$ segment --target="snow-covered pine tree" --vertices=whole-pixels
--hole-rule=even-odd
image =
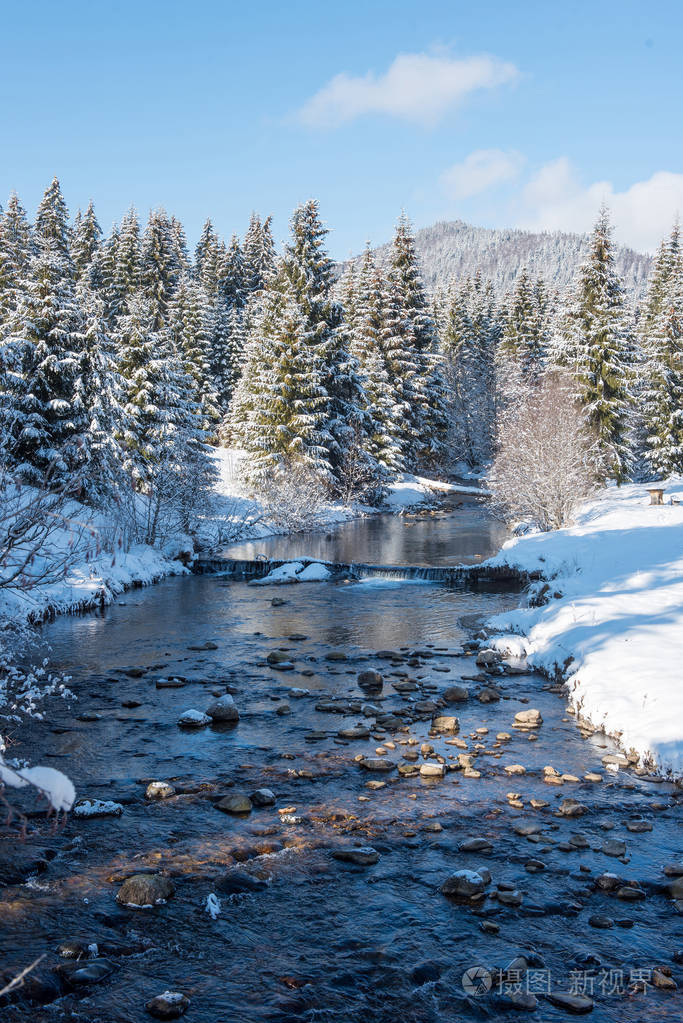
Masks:
[[[83,215],[78,209],[74,222],[71,243],[71,248],[77,281],[85,280],[91,287],[99,287],[101,283],[99,272],[100,268],[98,255],[103,235],[97,219],[92,201],[90,201]]]
[[[119,438],[125,430],[124,395],[123,382],[117,368],[113,341],[105,315],[105,305],[102,297],[82,280],[77,288],[77,300],[82,316],[82,340],[77,374],[74,384],[74,402],[84,423],[84,430],[79,441],[79,476],[82,481],[84,496],[97,505],[117,499],[119,491],[124,482],[123,466],[124,456]]]
[[[233,235],[229,244],[220,258],[218,269],[218,288],[219,296],[228,309],[236,308],[240,310],[244,307],[247,295],[247,266],[238,237]]]
[[[182,247],[179,242],[177,228],[162,208],[151,212],[142,240],[140,284],[152,312],[154,331],[160,331],[167,323],[168,307],[182,270]]]
[[[499,352],[501,359],[509,359],[514,362],[525,385],[534,385],[542,374],[546,360],[549,335],[547,292],[542,278],[532,281],[527,268],[523,267],[518,276],[512,293],[505,305],[503,313],[504,320]]]
[[[254,293],[262,291],[274,276],[276,268],[275,247],[272,234],[272,219],[269,215],[263,223],[257,213],[252,213],[249,226],[245,236],[243,251],[245,271],[245,285],[247,293]]]
[[[683,472],[683,256],[679,241],[679,229],[676,223],[670,239],[660,248],[660,256],[654,270],[646,308],[642,341],[644,355],[642,381],[639,399],[641,428],[644,436],[645,460],[651,477],[665,478],[671,474]]]
[[[461,282],[453,282],[450,289],[442,337],[442,346],[447,392],[449,428],[448,446],[451,462],[465,462],[470,468],[481,467],[492,455],[496,413],[496,387],[495,360],[501,332],[500,321],[496,311],[492,285],[484,281],[479,273],[473,279],[467,278]]]
[[[0,215],[0,338],[5,334],[11,313],[16,309],[32,250],[31,229],[24,209],[15,192],[10,197],[6,208]]]
[[[203,288],[186,274],[182,274],[168,310],[168,331],[175,354],[179,356],[186,372],[191,376],[195,386],[195,399],[201,407],[205,418],[204,427],[209,430],[220,418],[211,370],[213,318]]]
[[[401,472],[405,465],[405,454],[403,448],[405,422],[409,419],[410,405],[404,389],[406,379],[405,364],[398,357],[394,346],[397,336],[392,330],[389,314],[389,285],[376,266],[371,250],[368,244],[355,279],[347,281],[344,289],[348,302],[353,301],[346,325],[347,343],[359,366],[359,372],[364,394],[364,408],[369,417],[367,448],[370,453],[385,470]]]
[[[445,441],[447,426],[445,385],[441,368],[436,334],[420,272],[411,225],[406,216],[402,215],[398,223],[393,243],[390,274],[390,283],[395,294],[392,303],[394,314],[392,329],[396,337],[400,337],[406,356],[406,385],[411,391],[410,440],[406,451],[409,467],[414,470],[421,470],[440,463],[445,454]]]
[[[341,330],[341,306],[332,298],[333,265],[323,245],[327,232],[320,219],[316,200],[310,200],[296,209],[291,222],[291,239],[281,260],[277,277],[265,289],[261,309],[250,332],[244,373],[231,408],[230,426],[238,443],[248,452],[247,477],[255,484],[266,481],[272,472],[285,471],[292,465],[302,466],[332,488],[340,485],[349,446],[356,441],[356,426],[363,418],[362,393],[355,363],[346,350]]]
[[[13,433],[14,453],[20,474],[31,482],[43,483],[48,476],[55,483],[78,486],[75,476],[80,462],[78,447],[86,425],[74,396],[74,385],[80,361],[82,319],[75,293],[75,273],[69,245],[68,212],[56,177],[46,191],[38,209],[34,229],[34,251],[28,265],[26,282],[15,312],[10,319],[9,342],[21,349],[22,365],[14,400],[15,419]]]
[[[195,276],[204,288],[207,295],[213,299],[217,293],[218,288],[219,246],[219,241],[211,220],[207,219],[204,224],[199,240],[195,248]]]
[[[630,415],[632,403],[631,393],[636,357],[634,331],[625,302],[623,285],[615,267],[614,249],[608,209],[603,206],[593,231],[589,256],[579,269],[576,281],[568,300],[558,319],[558,328],[553,343],[553,359],[559,366],[567,368],[576,381],[577,395],[594,432],[606,475],[620,482],[627,478],[630,464]]]

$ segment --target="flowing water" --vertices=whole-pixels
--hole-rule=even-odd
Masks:
[[[518,980],[538,993],[537,1021],[565,1020],[567,1011],[544,998],[546,988],[594,987],[593,1019],[604,1021],[672,1020],[681,1009],[678,993],[655,989],[628,995],[630,972],[675,964],[678,919],[663,887],[662,866],[681,857],[675,789],[629,770],[608,773],[600,759],[615,748],[604,735],[582,736],[563,699],[535,674],[483,676],[463,647],[473,621],[515,605],[518,595],[453,591],[429,584],[385,582],[258,587],[213,576],[174,578],[126,597],[103,613],[60,619],[43,631],[54,663],[69,673],[77,702],[50,701],[45,721],[16,729],[12,753],[68,771],[82,796],[119,802],[122,816],[70,820],[56,836],[36,817],[36,833],[23,845],[0,841],[0,954],[6,976],[46,953],[17,999],[0,1010],[2,1023],[69,1021],[88,1023],[142,1023],[147,1000],[168,989],[189,996],[188,1023],[278,1021],[447,1023],[479,1018],[519,1019],[493,974],[492,990],[476,995],[463,989],[462,976],[469,967],[502,968],[522,954],[532,969]],[[278,538],[232,549],[235,557],[299,555],[392,564],[440,564],[486,557],[501,543],[501,532],[472,501],[445,518],[375,518],[345,525],[330,536]],[[438,763],[418,752],[425,741],[452,768],[466,745],[480,778],[450,769],[441,781],[366,771],[356,761],[362,755],[404,763]],[[157,871],[173,879],[175,894],[152,910],[121,908],[114,899],[125,877]],[[184,731],[176,721],[187,708],[203,709],[228,687],[240,710],[240,723]],[[485,900],[462,904],[440,894],[440,885],[455,870],[487,867],[493,877]],[[469,699],[440,711],[460,719],[459,747],[447,735],[430,737],[431,702],[456,682],[469,690]],[[221,797],[272,789],[276,804],[233,817],[216,808]],[[642,888],[646,898],[627,902],[596,888],[595,879],[608,870]],[[74,965],[55,951],[62,941],[81,943],[86,973],[67,978],[54,970]],[[335,851],[372,845],[379,862],[363,866],[337,860]],[[603,782],[543,783],[545,765],[578,778],[597,769]],[[539,708],[544,724],[532,732],[511,728],[517,710]],[[361,692],[356,675],[371,668],[385,676],[381,695]],[[177,794],[160,802],[144,798],[151,780],[170,781]],[[578,820],[555,815],[556,807],[569,796],[588,807]],[[484,837],[491,845],[480,852],[460,851],[459,842]],[[494,683],[502,699],[483,704],[476,695]],[[604,852],[610,839],[626,842],[621,859]],[[358,724],[372,733],[350,739],[337,733]],[[204,908],[212,892],[221,904],[215,920]],[[505,905],[506,890],[521,893],[521,905]],[[539,825],[527,838],[512,830],[521,824]],[[273,667],[265,658],[275,650],[287,658]],[[523,765],[524,775],[507,775],[505,765]],[[636,817],[653,830],[629,831]],[[515,791],[524,805],[512,807],[507,796]]]

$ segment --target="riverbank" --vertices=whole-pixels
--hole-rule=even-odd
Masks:
[[[572,707],[583,717],[618,740],[627,751],[636,751],[644,765],[678,776],[683,772],[683,689],[680,678],[683,661],[683,505],[669,502],[683,500],[683,482],[679,477],[664,484],[666,505],[650,506],[646,488],[636,485],[608,488],[580,509],[574,526],[552,533],[537,533],[510,540],[490,563],[542,574],[546,582],[537,585],[530,597],[541,600],[542,606],[524,608],[497,616],[488,624],[495,629],[524,637],[522,647],[531,665],[548,674],[566,679]],[[503,636],[493,643],[504,649],[509,640]]]

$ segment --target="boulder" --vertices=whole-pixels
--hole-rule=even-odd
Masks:
[[[246,815],[251,812],[253,804],[250,798],[244,794],[238,794],[236,795],[230,795],[223,797],[220,801],[216,803],[216,807],[223,812],[232,815]]]
[[[457,717],[453,716],[442,715],[433,718],[431,724],[431,731],[442,734],[455,734],[459,732],[459,721]]]
[[[367,670],[359,673],[357,679],[359,687],[366,691],[377,694],[381,692],[383,687],[383,677],[379,672],[372,670]]]
[[[531,728],[540,727],[543,719],[539,710],[532,708],[515,713],[513,727],[522,728]]]
[[[175,886],[170,879],[160,874],[136,874],[124,881],[116,897],[116,901],[122,906],[139,909],[152,907],[166,902],[174,894]]]
[[[441,893],[449,897],[464,898],[471,898],[480,896],[485,892],[486,882],[479,872],[467,870],[460,870],[448,877],[441,887]]]
[[[166,991],[161,994],[153,998],[146,1003],[145,1007],[148,1013],[157,1019],[164,1020],[172,1020],[177,1019],[185,1013],[190,1004],[190,1000],[184,994],[177,992]]]
[[[211,702],[207,708],[206,713],[213,721],[222,722],[237,722],[239,719],[239,713],[233,698],[230,694],[226,693]]]

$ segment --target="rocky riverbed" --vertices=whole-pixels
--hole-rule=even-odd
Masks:
[[[514,602],[514,595],[455,593],[425,585],[307,585],[261,589],[206,577],[169,580],[97,616],[63,620],[46,629],[56,662],[70,672],[77,703],[49,705],[46,721],[16,731],[12,753],[59,767],[72,775],[82,803],[56,835],[36,816],[26,843],[0,842],[2,976],[8,978],[42,954],[44,958],[2,1009],[2,1020],[121,1023],[183,1016],[189,1021],[408,1021],[414,1023],[490,1018],[558,1021],[583,1012],[600,1021],[671,1020],[682,1012],[683,944],[680,937],[683,890],[679,795],[673,784],[640,773],[608,739],[568,714],[563,692],[515,661],[502,662],[471,639],[479,621]]]

